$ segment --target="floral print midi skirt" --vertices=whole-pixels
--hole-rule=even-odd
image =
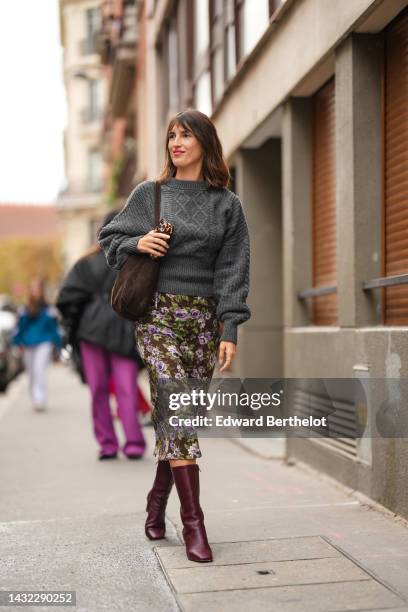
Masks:
[[[169,406],[168,394],[162,392],[165,385],[172,382],[177,383],[179,390],[183,380],[188,382],[190,390],[195,378],[203,388],[204,381],[210,381],[215,367],[220,339],[219,322],[216,315],[216,301],[214,297],[193,296],[156,292],[147,313],[136,323],[135,334],[139,352],[148,370],[152,403],[152,418],[156,439],[154,455],[158,460],[181,459],[192,459],[201,457],[196,429],[192,427],[181,427],[169,426],[169,417],[174,414]]]

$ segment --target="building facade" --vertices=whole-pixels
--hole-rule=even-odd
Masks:
[[[104,70],[107,98],[104,127],[102,136],[105,166],[107,175],[107,201],[112,206],[121,206],[137,180],[135,175],[137,163],[136,157],[138,128],[137,119],[143,110],[138,108],[137,93],[141,78],[137,79],[139,56],[139,26],[137,11],[138,6],[135,0],[103,0],[102,5],[102,21],[99,39],[99,53]]]
[[[60,0],[60,25],[61,39],[64,50],[64,79],[67,102],[67,125],[64,136],[66,187],[60,194],[57,203],[58,210],[64,225],[64,267],[70,267],[96,240],[96,234],[105,201],[106,177],[103,155],[103,131],[107,93],[106,79],[98,50],[98,37],[101,29],[102,9],[100,0]]]
[[[408,73],[407,69],[408,25],[407,0],[356,0],[349,2],[310,0],[60,0],[70,120],[66,136],[68,189],[60,198],[71,262],[86,248],[107,205],[121,205],[135,184],[158,174],[164,161],[165,131],[169,118],[183,108],[194,107],[210,115],[217,128],[233,179],[231,187],[243,201],[251,236],[251,319],[239,329],[239,347],[232,375],[241,377],[290,378],[302,381],[295,389],[293,403],[299,413],[331,414],[334,399],[329,392],[306,382],[315,379],[384,380],[379,394],[368,393],[359,403],[335,384],[335,415],[331,422],[334,437],[289,438],[287,456],[304,461],[408,518],[408,495],[405,484],[408,467],[408,440],[404,437],[383,437],[376,429],[375,417],[380,404],[397,396],[408,373]],[[363,427],[365,438],[353,435]]]
[[[156,176],[163,162],[165,129],[170,116],[189,105],[209,114],[215,123],[234,177],[233,188],[243,201],[251,235],[251,283],[249,304],[254,315],[239,331],[239,349],[234,367],[234,376],[307,379],[326,378],[402,380],[408,373],[408,114],[408,75],[407,71],[408,21],[407,0],[355,0],[351,2],[323,2],[319,0],[147,0],[137,3],[139,35],[135,106],[138,110],[135,182]],[[408,494],[405,485],[408,468],[408,441],[404,438],[384,438],[374,433],[361,440],[352,436],[358,425],[371,429],[379,397],[367,397],[366,405],[357,407],[350,398],[338,397],[336,438],[291,438],[287,443],[288,455],[315,467],[408,517]],[[328,411],[327,399],[311,388],[307,390],[307,410],[320,415]],[[302,388],[293,400],[302,408]]]

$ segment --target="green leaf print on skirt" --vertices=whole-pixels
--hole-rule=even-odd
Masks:
[[[195,428],[186,426],[178,427],[169,425],[169,416],[193,416],[194,407],[188,406],[175,411],[169,409],[168,400],[171,380],[177,382],[177,393],[181,390],[182,380],[200,379],[200,389],[205,380],[211,380],[215,367],[220,339],[219,322],[216,316],[216,301],[214,297],[192,296],[156,292],[149,311],[137,322],[135,332],[139,352],[148,370],[151,392],[152,406],[152,418],[156,439],[154,455],[158,460],[179,459],[192,459],[202,457]],[[191,390],[190,383],[186,390]]]

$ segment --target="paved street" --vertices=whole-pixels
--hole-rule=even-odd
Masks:
[[[204,458],[200,463],[202,499],[209,539],[213,546],[214,563],[200,565],[187,561],[182,543],[177,497],[173,490],[168,509],[168,539],[155,544],[144,538],[145,496],[151,484],[154,469],[152,428],[144,428],[150,444],[146,458],[136,463],[122,458],[113,462],[97,462],[97,448],[91,433],[88,389],[63,365],[53,365],[50,374],[50,410],[46,413],[33,413],[28,402],[25,375],[12,384],[6,396],[0,396],[0,477],[3,491],[0,500],[0,589],[76,590],[78,612],[145,610],[155,612],[183,609],[187,611],[281,611],[399,610],[408,610],[408,529],[406,523],[365,503],[363,498],[300,466],[288,466],[273,455],[280,443],[262,440],[244,446],[236,440],[201,439]]]

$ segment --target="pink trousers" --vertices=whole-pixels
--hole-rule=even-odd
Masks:
[[[124,455],[143,455],[146,445],[139,419],[137,384],[138,365],[134,360],[106,351],[103,347],[84,341],[80,341],[81,356],[86,380],[91,392],[92,402],[92,412],[94,433],[102,454],[114,454],[118,451],[119,445],[114,427],[109,400],[109,380],[112,375],[118,407],[118,415],[121,421],[126,441],[122,449]]]

